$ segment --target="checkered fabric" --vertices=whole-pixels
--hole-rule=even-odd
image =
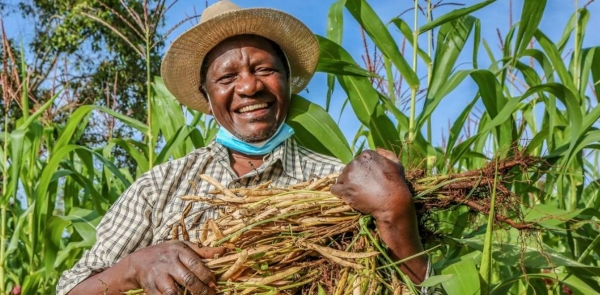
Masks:
[[[182,200],[178,197],[186,195],[205,195],[215,187],[200,179],[201,174],[209,175],[228,188],[251,187],[273,179],[272,187],[284,187],[314,178],[341,172],[344,166],[339,160],[316,153],[298,145],[293,139],[289,139],[266,156],[262,165],[246,175],[239,178],[231,168],[227,148],[215,142],[193,152],[184,157],[155,167],[135,181],[112,206],[97,227],[97,242],[90,250],[85,252],[83,256],[75,266],[62,274],[57,287],[57,295],[65,295],[79,283],[94,273],[100,272],[115,264],[126,255],[144,247],[170,240],[173,225],[179,223],[181,215],[188,202]],[[199,226],[208,219],[217,217],[217,209],[206,204],[194,203],[193,212],[186,217],[185,223],[192,240],[199,238]]]

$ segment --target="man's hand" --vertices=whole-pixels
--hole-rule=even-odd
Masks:
[[[392,221],[408,214],[414,214],[414,208],[410,191],[404,179],[404,169],[399,160],[392,152],[382,149],[377,149],[377,152],[370,150],[364,151],[346,166],[339,177],[337,183],[332,186],[331,192],[353,208],[363,213],[372,215],[377,220],[384,221]]]
[[[147,247],[134,252],[125,258],[129,266],[131,278],[149,295],[154,294],[183,294],[182,287],[186,289],[193,294],[215,294],[216,280],[212,272],[202,263],[201,259],[206,258],[212,258],[216,255],[223,255],[226,248],[201,248],[193,243],[173,240],[171,241]]]
[[[143,248],[128,255],[112,267],[88,278],[76,286],[69,294],[121,294],[126,291],[138,289],[143,289],[147,295],[164,294],[174,295],[184,294],[184,289],[190,294],[200,295],[215,294],[216,280],[212,272],[202,263],[202,259],[223,255],[227,249],[221,247],[217,248],[201,248],[193,243],[174,240]]]
[[[418,222],[412,196],[404,177],[404,169],[399,160],[392,152],[382,149],[377,149],[377,152],[369,150],[364,151],[346,166],[339,177],[337,183],[331,187],[331,192],[356,210],[372,216],[376,222],[380,237],[389,248],[392,258],[400,260],[414,255],[423,252],[418,231]],[[427,267],[427,257],[423,255],[410,260],[400,265],[401,270],[410,277],[413,282],[419,283],[424,280]]]

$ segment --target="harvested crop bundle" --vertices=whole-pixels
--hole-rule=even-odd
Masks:
[[[328,191],[338,175],[330,175],[321,179],[284,188],[269,188],[269,182],[250,189],[227,189],[203,174],[203,179],[212,183],[217,189],[206,196],[185,196],[181,198],[191,202],[205,202],[222,209],[219,217],[202,225],[200,241],[192,241],[204,246],[225,246],[231,250],[225,256],[206,260],[205,264],[214,272],[218,280],[220,294],[399,294],[403,288],[399,281],[402,276],[397,265],[387,255],[377,236],[377,231],[369,216],[358,213]],[[521,215],[517,199],[504,184],[511,180],[509,171],[514,168],[527,169],[537,164],[535,159],[520,157],[493,163],[479,170],[443,176],[425,177],[418,172],[406,175],[416,200],[425,211],[447,208],[451,206],[464,205],[476,212],[487,214],[489,210],[489,197],[495,185],[497,205],[496,220],[518,229],[531,229],[534,225],[521,222]]]
[[[201,239],[197,242],[203,246],[224,246],[232,250],[223,257],[206,261],[206,265],[213,270],[219,282],[219,294],[287,293],[316,294],[320,291],[329,294],[376,294],[385,288],[400,288],[399,284],[392,286],[384,280],[393,272],[390,268],[377,270],[382,248],[377,241],[376,234],[371,228],[370,218],[355,211],[329,192],[329,188],[335,181],[337,175],[330,175],[314,182],[300,184],[287,188],[268,188],[266,184],[253,189],[226,189],[203,174],[203,178],[220,188],[210,192],[214,196],[186,196],[181,198],[189,201],[206,202],[223,208],[219,218],[206,222],[201,229]]]

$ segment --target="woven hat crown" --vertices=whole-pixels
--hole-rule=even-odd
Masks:
[[[209,104],[203,93],[199,90],[202,83],[200,75],[200,69],[205,57],[210,50],[227,38],[238,35],[257,35],[270,40],[279,45],[289,62],[292,93],[297,93],[304,89],[314,74],[318,59],[319,53],[318,41],[312,32],[301,21],[286,13],[278,10],[266,8],[242,8],[229,1],[224,0],[207,7],[203,12],[199,23],[176,38],[171,45],[164,56],[161,68],[161,73],[165,86],[180,102],[188,107],[209,114]]]
[[[230,11],[241,10],[242,8],[228,0],[222,0],[206,8],[203,12],[200,17],[200,23],[204,22],[216,16]]]

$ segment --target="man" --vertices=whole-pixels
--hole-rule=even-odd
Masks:
[[[200,178],[200,174],[207,174],[229,187],[247,187],[271,180],[274,187],[282,187],[307,180],[314,175],[321,176],[342,171],[332,191],[355,209],[374,216],[381,237],[394,258],[402,259],[423,251],[417,230],[416,215],[410,193],[404,180],[402,167],[396,157],[389,151],[365,151],[345,168],[338,160],[312,152],[297,145],[291,137],[293,131],[285,122],[292,94],[302,91],[314,73],[319,51],[316,38],[300,21],[285,13],[270,9],[242,9],[227,1],[221,1],[204,10],[200,23],[177,38],[166,53],[161,70],[165,84],[178,100],[189,107],[212,115],[220,126],[216,141],[182,158],[156,167],[139,178],[110,209],[98,227],[98,242],[87,252],[73,269],[64,273],[59,283],[57,294],[120,294],[124,291],[141,288],[148,294],[182,294],[182,286],[194,294],[215,294],[215,276],[202,264],[201,259],[224,253],[222,248],[200,248],[193,243],[183,242],[172,236],[172,226],[178,223],[185,205],[178,197],[193,194],[205,195],[212,187]],[[200,234],[192,228],[217,215],[215,210],[204,204],[195,204],[187,221],[192,240]],[[401,268],[415,282],[421,282],[426,275],[428,267],[427,259],[421,256],[403,263]]]

